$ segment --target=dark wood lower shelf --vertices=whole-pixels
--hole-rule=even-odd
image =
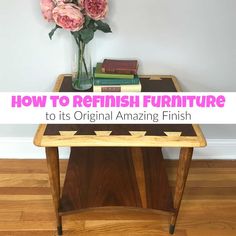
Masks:
[[[101,207],[116,206],[143,208],[147,208],[174,212],[172,196],[165,169],[162,153],[160,148],[128,148],[104,147],[99,148],[87,147],[85,148],[71,148],[71,153],[68,165],[59,211],[61,215],[83,209]]]

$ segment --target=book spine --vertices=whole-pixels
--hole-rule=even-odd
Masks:
[[[139,80],[138,78],[132,79],[105,79],[95,78],[94,81],[94,85],[128,85],[139,84]]]
[[[93,86],[93,91],[96,92],[141,92],[141,84],[137,84],[139,85],[131,85],[115,86]]]
[[[100,78],[107,79],[105,78],[112,79],[134,79],[134,75],[132,74],[133,75],[129,74],[131,75],[117,74],[108,74],[96,73],[95,71],[94,75],[96,78]]]
[[[106,68],[102,67],[102,72],[105,73],[120,74],[128,74],[133,75],[137,74],[137,70],[135,69],[128,69],[130,70],[124,69],[118,69]]]

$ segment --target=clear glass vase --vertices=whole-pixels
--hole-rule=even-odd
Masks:
[[[74,89],[80,91],[84,91],[88,90],[92,87],[93,83],[93,75],[91,59],[89,54],[90,54],[87,46],[81,41],[76,41],[76,51],[74,55],[73,65],[72,70],[72,85]]]

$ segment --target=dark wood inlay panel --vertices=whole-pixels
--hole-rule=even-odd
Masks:
[[[182,132],[181,136],[196,136],[196,134],[192,126],[193,125],[177,124],[167,124],[169,125],[161,124],[125,124],[71,124],[49,124],[46,129],[44,135],[59,135],[59,131],[79,131],[74,135],[95,135],[95,131],[112,131],[111,136],[116,135],[130,135],[129,131],[146,131],[146,135],[144,136],[166,136],[164,132]]]
[[[161,148],[145,148],[143,152],[143,158],[145,177],[147,197],[147,208],[150,208],[164,210],[174,211],[173,204],[173,200],[171,190],[169,186],[168,179],[165,168],[164,160],[162,154]]]
[[[122,206],[141,207],[141,202],[136,180],[131,156],[129,148],[72,148],[62,196],[61,205],[61,212],[77,210],[85,208],[107,206]]]
[[[131,148],[105,148],[72,148],[62,195],[60,210],[61,214],[88,208],[111,206],[138,207],[143,208],[133,163]],[[160,148],[141,148],[144,166],[144,172],[147,198],[146,208],[161,210],[173,211],[173,203],[171,194]]]

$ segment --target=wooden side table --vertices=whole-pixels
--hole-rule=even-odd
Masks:
[[[112,207],[129,207],[153,209],[170,212],[171,217],[169,232],[174,233],[177,218],[183,194],[194,147],[204,147],[206,143],[205,139],[200,129],[197,125],[163,125],[159,124],[127,125],[123,124],[117,125],[98,125],[94,124],[82,125],[78,124],[70,125],[60,125],[53,124],[49,125],[40,125],[34,139],[35,146],[45,147],[51,188],[56,215],[58,235],[62,235],[62,215],[77,213],[82,209],[111,206]],[[150,76],[141,76],[142,92],[170,92],[181,91],[174,76],[164,76],[152,75]],[[180,147],[179,163],[177,173],[175,192],[173,197],[169,186],[161,149],[163,147]],[[60,187],[60,177],[58,147],[66,146],[71,148],[71,152],[62,193]],[[54,91],[74,92],[71,86],[71,77],[61,75],[56,83]]]

